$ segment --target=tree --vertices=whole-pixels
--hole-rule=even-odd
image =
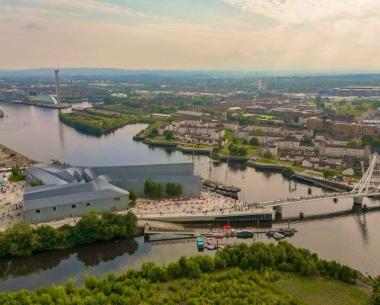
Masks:
[[[332,178],[334,175],[334,171],[330,170],[324,170],[323,173],[323,175],[326,180]]]
[[[129,190],[129,199],[133,202],[135,202],[137,200],[137,196],[135,192],[133,190]]]
[[[172,140],[173,138],[173,132],[169,130],[165,130],[163,134],[166,140]]]
[[[148,137],[153,138],[157,136],[158,136],[159,132],[157,128],[153,128],[152,131],[151,129],[148,135]]]
[[[146,179],[144,185],[144,194],[147,196],[155,198],[160,198],[162,194],[162,186],[158,183],[153,182],[151,179]]]
[[[305,134],[301,140],[300,144],[303,145],[309,145],[309,146],[313,144],[312,138],[306,135]]]
[[[36,228],[35,231],[38,237],[38,250],[43,251],[51,250],[57,248],[59,245],[60,240],[56,230],[50,226],[46,225],[43,225]]]
[[[249,145],[254,146],[259,146],[259,142],[257,137],[252,137],[249,142]]]
[[[244,147],[238,145],[232,144],[230,144],[229,147],[229,151],[231,155],[240,156],[245,156],[247,153],[247,149]]]
[[[27,256],[31,254],[37,247],[38,241],[38,237],[33,231],[32,227],[27,223],[23,221],[17,223],[5,231],[6,238],[6,242],[9,246],[9,254],[17,256]]]
[[[166,186],[166,194],[169,196],[173,197],[177,197],[181,195],[182,193],[182,185],[178,183],[174,183],[168,182]]]
[[[15,166],[13,166],[11,170],[11,174],[9,178],[9,181],[14,182],[18,182],[24,180],[25,180],[26,176],[24,171],[17,165]]]

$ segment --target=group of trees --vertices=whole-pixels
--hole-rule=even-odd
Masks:
[[[25,222],[19,222],[9,228],[4,232],[0,232],[0,257],[13,256],[26,256],[30,255],[34,252],[38,252],[58,249],[62,249],[84,244],[89,244],[94,242],[111,240],[117,238],[132,238],[136,231],[137,217],[131,212],[125,215],[120,215],[109,212],[99,213],[92,212],[87,215],[82,217],[74,226],[65,225],[55,229],[48,225],[44,225],[34,228],[29,224]]]
[[[230,155],[239,156],[246,156],[247,154],[247,148],[234,144],[230,144],[228,148],[230,153]]]
[[[5,305],[22,304],[143,304],[203,304],[205,300],[213,300],[212,304],[233,304],[238,300],[238,304],[274,304],[291,305],[304,304],[277,287],[277,282],[281,276],[277,271],[299,274],[305,276],[313,276],[317,275],[352,283],[356,281],[357,273],[350,268],[333,261],[329,262],[319,259],[317,255],[307,250],[298,249],[286,242],[281,242],[277,245],[271,244],[255,243],[251,245],[242,244],[226,248],[216,253],[214,257],[205,255],[188,258],[184,257],[165,266],[159,266],[152,263],[144,263],[140,271],[130,270],[120,275],[110,274],[101,279],[91,276],[87,276],[83,287],[76,287],[72,281],[68,281],[65,286],[54,286],[41,288],[34,291],[22,291],[0,294],[0,303]]]
[[[162,195],[163,190],[162,185],[151,180],[152,179],[146,179],[144,185],[144,194],[149,197],[156,198],[161,198],[163,194]],[[178,183],[168,182],[166,185],[165,189],[166,195],[167,195],[171,197],[177,197],[181,195],[182,193],[182,185]]]
[[[11,174],[9,178],[9,181],[14,182],[18,182],[24,180],[25,180],[26,176],[25,172],[17,165],[15,166],[13,166],[11,170]]]
[[[92,135],[97,136],[104,134],[110,133],[123,126],[134,123],[138,123],[137,119],[126,116],[108,117],[103,117],[90,115],[86,115],[84,112],[80,114],[75,112],[71,113],[64,113],[60,112],[59,117],[60,121],[70,126],[83,133]]]

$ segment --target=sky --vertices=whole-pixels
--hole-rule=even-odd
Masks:
[[[349,70],[363,70],[380,71],[380,0],[0,0],[0,69],[38,68],[59,66],[64,67],[107,67],[129,69],[167,69],[171,70],[194,69],[231,70],[321,70],[326,71]]]

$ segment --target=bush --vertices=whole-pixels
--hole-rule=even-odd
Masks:
[[[247,154],[247,149],[244,147],[238,145],[232,144],[229,147],[229,151],[231,155],[240,156],[246,156]]]
[[[129,199],[133,202],[135,202],[137,200],[137,196],[135,192],[132,190],[127,191],[129,192]]]
[[[11,170],[11,174],[9,178],[9,181],[14,182],[18,182],[24,180],[25,180],[26,176],[24,171],[21,169],[20,169],[18,165],[14,166],[13,166]]]
[[[159,135],[159,132],[157,128],[153,128],[153,130],[152,128],[148,134],[148,137],[153,138]]]
[[[30,185],[33,187],[39,186],[44,184],[42,180],[40,179],[35,179],[31,181]]]
[[[173,138],[173,132],[168,130],[165,130],[163,133],[164,136],[166,140],[172,140]]]
[[[158,183],[153,182],[151,179],[146,179],[144,185],[144,194],[149,197],[156,198],[160,198],[162,194],[162,186]]]
[[[182,193],[182,185],[178,183],[174,183],[168,182],[166,186],[166,194],[169,196],[173,197],[177,197],[181,195]]]
[[[258,141],[257,137],[252,137],[249,142],[249,145],[254,146],[258,146],[260,145],[259,143],[259,139]]]

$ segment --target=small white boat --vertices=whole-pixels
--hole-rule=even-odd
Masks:
[[[272,233],[274,234],[272,235],[275,240],[279,240],[284,238],[285,236],[282,234],[278,232],[274,232],[276,233]]]

